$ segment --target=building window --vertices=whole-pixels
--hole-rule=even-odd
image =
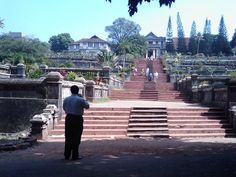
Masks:
[[[99,48],[99,43],[94,43],[94,48]]]
[[[88,47],[93,47],[93,43],[88,43]]]

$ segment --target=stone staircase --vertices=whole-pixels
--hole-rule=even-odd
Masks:
[[[179,91],[174,90],[174,86],[173,83],[168,83],[166,74],[163,71],[163,67],[160,59],[157,59],[153,60],[153,68],[154,72],[158,71],[158,77],[157,82],[152,81],[152,82],[147,81],[146,77],[140,74],[142,69],[146,70],[147,64],[147,60],[145,59],[141,59],[136,62],[137,73],[139,73],[135,76],[130,76],[130,80],[124,82],[124,86],[123,89],[117,89],[111,90],[110,95],[109,97],[114,100],[114,99],[125,100],[129,99],[130,100],[138,100],[167,101],[178,102],[180,101],[189,102],[189,100],[184,94],[179,92]]]
[[[189,102],[189,100],[183,93],[179,93],[181,92],[175,90],[174,87],[173,83],[171,83],[167,82],[167,76],[165,72],[164,74],[163,67],[163,66],[160,59],[158,59],[153,61],[154,71],[157,71],[158,73],[157,86],[158,96],[158,100],[161,101],[165,101],[178,102],[180,101]]]
[[[232,127],[225,115],[224,110],[217,108],[202,108],[198,107],[194,108],[183,107],[181,108],[168,108],[167,110],[167,114],[169,133],[170,137],[232,137],[236,135],[233,132]]]
[[[120,104],[119,107],[114,108],[110,107],[92,107],[85,111],[84,120],[84,130],[82,138],[99,138],[122,137],[130,136],[131,137],[236,137],[236,134],[232,132],[232,127],[222,109],[197,106],[192,107],[184,106],[176,108],[172,107],[144,107],[122,108]],[[110,96],[111,99],[130,100],[166,101],[171,102],[178,102],[189,101],[186,97],[177,91],[175,91],[172,83],[168,83],[166,75],[163,71],[160,60],[154,60],[154,73],[156,70],[159,74],[157,82],[148,82],[145,76],[140,75],[142,68],[146,69],[146,60],[142,59],[137,61],[136,66],[139,74],[130,77],[130,81],[126,81],[124,84],[124,89],[112,90]],[[55,139],[64,139],[64,120],[63,117],[60,121],[50,133],[50,138]]]
[[[149,108],[145,107],[135,107],[131,109],[130,117],[128,127],[127,136],[134,137],[167,137],[169,136],[168,132],[167,113],[166,108],[158,107],[153,107]]]
[[[82,138],[102,138],[121,137],[126,137],[129,118],[130,112],[130,108],[99,108],[93,107],[85,111],[84,118],[84,129],[83,133]],[[64,139],[64,128],[65,120],[63,117],[51,132],[50,133],[50,137],[48,138],[55,139]]]

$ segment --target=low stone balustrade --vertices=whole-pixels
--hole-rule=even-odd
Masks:
[[[90,80],[86,82],[85,89],[85,96],[88,101],[93,102],[98,101],[100,100],[108,97],[109,93],[108,85],[106,84],[101,83],[98,85],[96,85],[94,81]]]
[[[30,121],[31,125],[32,124],[31,128],[31,132],[30,132],[32,136],[34,136],[38,139],[46,139],[48,136],[48,119],[42,114],[38,114],[34,115],[32,119]]]
[[[34,115],[32,119],[30,119],[31,127],[31,136],[35,136],[38,139],[46,139],[50,130],[54,129],[55,122],[57,121],[58,115],[58,110],[56,106],[57,105],[48,104],[44,110],[43,108],[43,113]]]

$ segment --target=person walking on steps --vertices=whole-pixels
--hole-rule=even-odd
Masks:
[[[65,160],[69,160],[72,155],[72,160],[77,160],[81,158],[79,155],[79,147],[83,130],[83,117],[84,109],[89,109],[89,103],[79,94],[79,90],[78,86],[74,85],[70,87],[71,95],[71,96],[66,97],[63,102],[63,108],[66,114],[65,123],[65,141],[64,156]]]

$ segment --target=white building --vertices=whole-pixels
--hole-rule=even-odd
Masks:
[[[78,51],[87,53],[91,53],[98,54],[101,50],[110,51],[110,48],[106,40],[101,39],[95,35],[90,38],[85,38],[75,42],[71,43],[68,48],[69,52],[74,52]]]
[[[146,58],[152,56],[155,58],[157,58],[162,54],[163,54],[166,49],[165,47],[166,47],[165,37],[158,37],[153,33],[151,32],[145,36],[145,39],[147,43],[148,50],[146,54]]]

